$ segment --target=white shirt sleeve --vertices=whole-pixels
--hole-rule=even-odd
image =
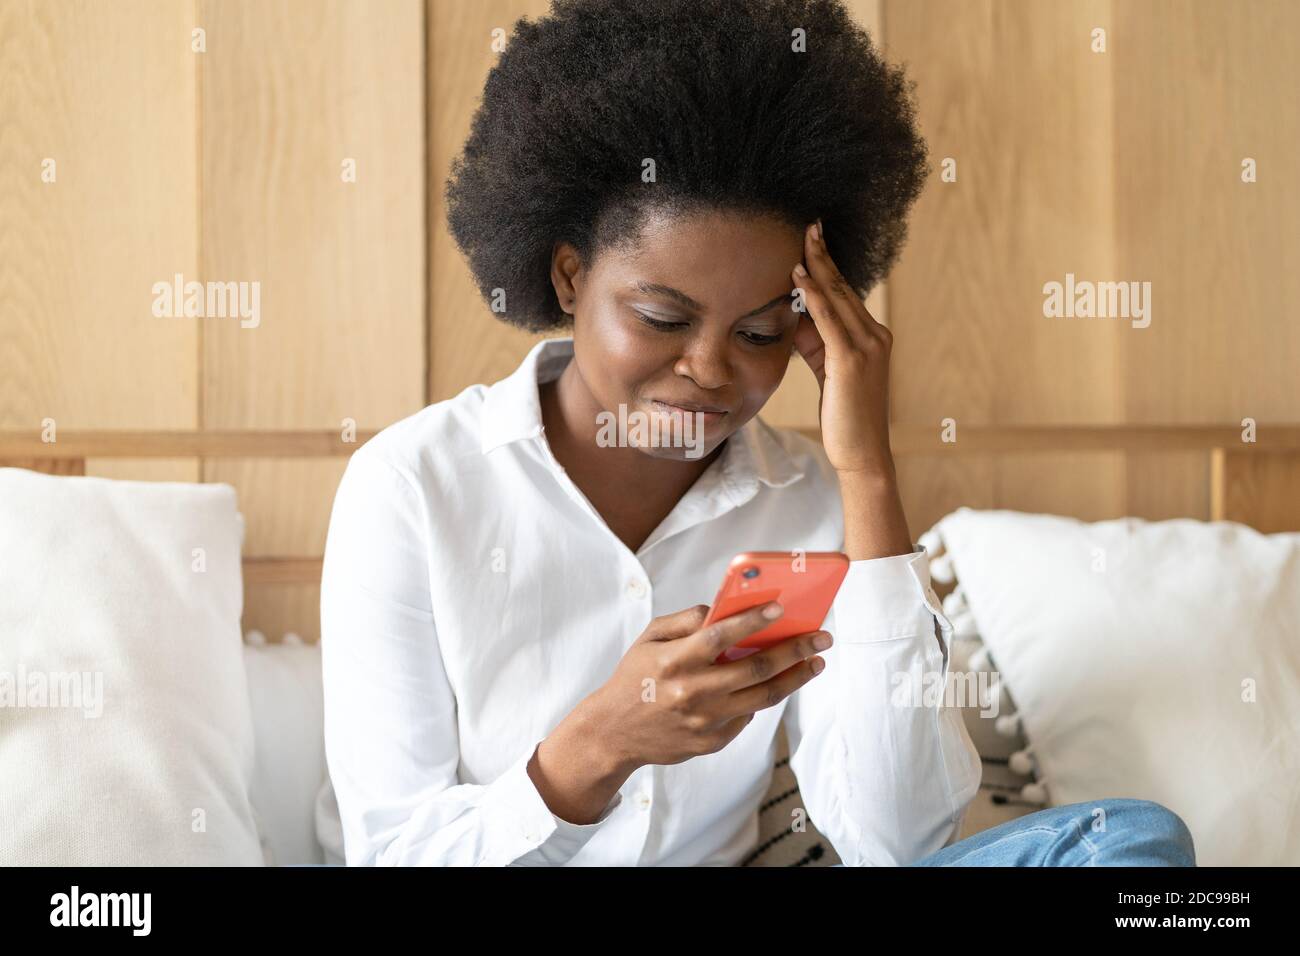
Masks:
[[[340,811],[347,865],[560,865],[575,856],[623,799],[617,793],[594,823],[577,825],[552,815],[526,770],[539,738],[490,784],[458,784],[459,752],[456,701],[444,670],[430,599],[425,504],[408,477],[364,447],[352,455],[335,497],[327,538],[321,587],[321,628],[326,759]]]
[[[826,670],[790,696],[783,718],[790,747],[792,765],[809,818],[834,847],[845,865],[894,866],[911,864],[955,840],[965,811],[977,793],[983,769],[958,707],[944,707],[952,627],[931,587],[925,549],[917,547],[912,554],[853,561],[824,625],[836,642],[823,655]]]

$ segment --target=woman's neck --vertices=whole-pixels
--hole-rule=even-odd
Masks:
[[[603,446],[597,442],[601,409],[583,382],[574,360],[570,360],[559,377],[538,385],[546,441],[557,461],[611,527],[634,552],[724,449],[725,443],[698,459],[683,460],[653,457],[631,446]]]

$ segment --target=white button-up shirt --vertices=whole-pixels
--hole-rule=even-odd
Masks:
[[[943,701],[952,630],[930,585],[925,552],[852,562],[824,627],[835,636],[822,673],[777,705],[760,710],[742,732],[720,751],[671,765],[645,765],[634,771],[594,822],[579,826],[550,812],[525,769],[538,744],[587,696],[603,684],[651,618],[712,601],[730,559],[741,551],[843,550],[843,519],[837,478],[818,442],[753,418],[728,439],[722,452],[635,553],[616,536],[554,458],[543,434],[538,383],[558,376],[574,351],[571,337],[539,341],[514,373],[490,387],[476,385],[387,427],[353,454],[337,491],[325,551],[321,604],[326,756],[341,816],[347,864],[528,865],[735,865],[756,847],[759,805],[773,773],[778,723],[783,721],[806,814],[848,865],[901,865],[952,843],[981,779],[981,763],[957,709]]]

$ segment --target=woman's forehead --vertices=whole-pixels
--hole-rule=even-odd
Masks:
[[[628,245],[607,250],[595,264],[596,279],[621,294],[640,295],[674,303],[684,309],[702,311],[724,306],[730,310],[752,299],[754,308],[769,303],[774,296],[787,294],[792,266],[802,258],[802,237],[796,229],[763,217],[733,215],[660,217],[646,224]]]

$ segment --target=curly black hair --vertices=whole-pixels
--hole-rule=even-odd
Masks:
[[[445,193],[449,226],[486,300],[503,289],[507,307],[501,319],[534,332],[571,327],[571,317],[560,308],[550,276],[553,244],[571,242],[584,262],[637,236],[647,212],[736,211],[770,215],[799,229],[821,216],[829,249],[847,282],[864,297],[895,262],[906,236],[906,215],[929,174],[926,147],[916,128],[913,81],[885,62],[839,0],[554,0],[549,15],[532,22],[522,18],[490,73],[463,152],[453,162]],[[642,181],[645,159],[654,160],[654,181]],[[797,49],[801,28],[806,51]]]

